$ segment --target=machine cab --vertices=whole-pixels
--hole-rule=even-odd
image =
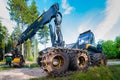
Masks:
[[[85,32],[80,34],[78,38],[78,39],[77,43],[78,41],[78,46],[80,49],[84,49],[86,46],[86,44],[90,44],[94,45],[95,42],[94,35],[91,31],[92,30],[89,30]]]

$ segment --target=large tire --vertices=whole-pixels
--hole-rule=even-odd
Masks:
[[[25,63],[25,59],[23,57],[20,63],[20,66],[18,67],[24,67]]]
[[[39,56],[37,59],[37,62],[40,67],[42,66],[41,59],[42,61],[42,57]]]
[[[54,50],[56,51],[50,51],[52,52],[47,51],[49,52],[45,55],[44,54],[44,58],[43,56],[41,63],[42,62],[43,69],[49,73],[49,74],[53,74],[55,76],[62,74],[66,71],[67,71],[69,64],[69,58],[66,53],[63,52],[59,50]]]
[[[107,65],[107,59],[105,54],[101,53],[97,53],[93,54],[93,56],[91,58],[91,62],[92,66],[98,66],[102,65],[103,66]]]
[[[70,55],[70,69],[74,70],[87,71],[88,70],[89,62],[89,57],[87,53],[88,52],[82,51],[76,53],[72,53],[68,54]]]

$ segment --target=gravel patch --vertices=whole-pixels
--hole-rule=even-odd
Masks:
[[[44,77],[48,75],[43,69],[39,68],[22,68],[18,69],[6,70],[0,71],[0,80],[29,80],[31,78],[35,78]]]

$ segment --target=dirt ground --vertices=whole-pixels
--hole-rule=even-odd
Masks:
[[[17,69],[5,70],[0,71],[0,80],[28,80],[32,78],[36,78],[43,77],[49,75],[44,71],[42,70],[44,69],[38,68],[15,68]],[[107,63],[108,67],[110,65],[115,65],[120,64],[120,61],[117,61],[113,62],[109,62]]]
[[[45,72],[40,68],[22,68],[18,69],[6,70],[0,71],[0,80],[29,80],[31,78],[35,78],[47,76],[47,73]]]

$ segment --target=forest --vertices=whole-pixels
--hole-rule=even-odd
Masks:
[[[0,59],[2,59],[2,56],[6,53],[10,52],[11,51],[13,47],[14,41],[19,39],[20,34],[33,22],[39,15],[40,14],[38,10],[37,11],[37,7],[35,1],[33,0],[30,5],[27,4],[28,0],[9,0],[7,3],[8,7],[7,8],[9,11],[10,16],[12,21],[15,21],[17,25],[15,26],[14,27],[14,31],[10,34],[9,34],[7,29],[5,25],[4,27],[0,20]],[[36,34],[32,39],[28,39],[24,44],[20,45],[19,50],[23,55],[24,53],[24,55],[26,59],[31,61],[35,61],[38,54],[39,49],[38,48],[38,44],[39,42],[44,45],[46,45],[49,40],[49,30],[47,26],[45,25],[44,29],[39,30],[37,34],[38,35],[38,39],[36,38]],[[104,53],[106,54],[109,59],[115,59],[113,58],[120,59],[120,36],[116,36],[116,37],[114,41],[110,40],[104,41],[105,40],[100,40],[98,43],[102,44],[103,52]]]

